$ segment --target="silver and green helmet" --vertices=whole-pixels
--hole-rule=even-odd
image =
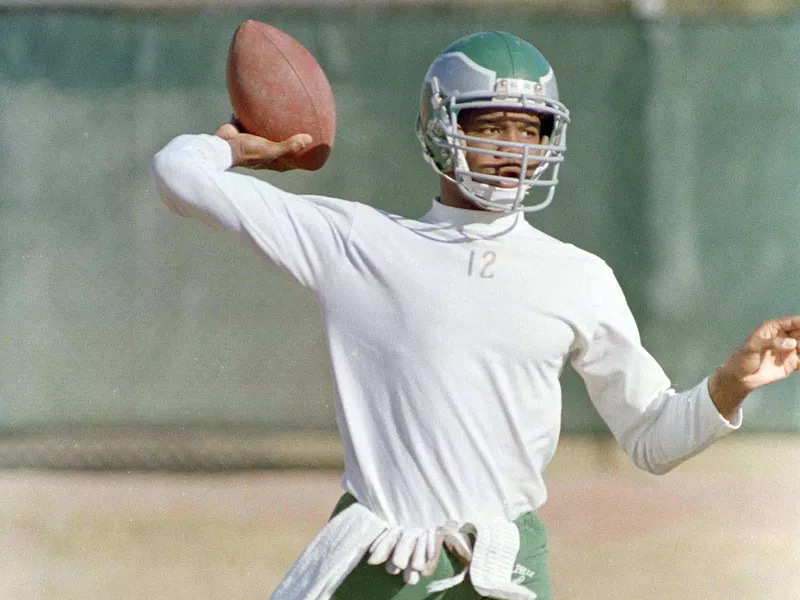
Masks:
[[[503,32],[482,32],[463,37],[446,48],[433,62],[427,72],[422,88],[420,107],[416,128],[426,161],[439,173],[455,182],[463,194],[484,209],[503,212],[540,210],[550,204],[554,194],[559,169],[566,147],[566,131],[569,120],[568,109],[559,101],[556,79],[550,64],[534,46],[511,34]],[[533,111],[542,119],[542,134],[549,137],[547,144],[529,144],[517,142],[496,142],[497,151],[468,147],[468,143],[480,143],[482,139],[463,135],[458,126],[459,111],[476,108],[488,108]],[[522,161],[519,177],[505,177],[470,172],[466,160],[466,152],[475,152]],[[523,203],[532,188],[544,189],[544,199],[531,206]],[[539,163],[528,178],[530,163]],[[515,187],[497,187],[502,181]]]

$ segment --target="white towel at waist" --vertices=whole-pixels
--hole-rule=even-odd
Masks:
[[[348,575],[369,551],[369,564],[387,563],[387,571],[397,574],[402,573],[407,582],[414,585],[419,579],[420,573],[429,574],[435,566],[443,542],[468,565],[454,577],[433,582],[427,589],[432,593],[454,587],[463,581],[469,570],[473,587],[481,596],[503,600],[535,600],[536,596],[532,591],[512,582],[511,577],[520,543],[518,529],[512,521],[493,521],[459,524],[451,522],[432,530],[391,527],[362,504],[355,503],[331,519],[295,562],[269,600],[329,600]],[[474,534],[475,542],[473,547],[467,534]]]

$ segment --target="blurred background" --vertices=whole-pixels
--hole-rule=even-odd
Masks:
[[[291,191],[343,197],[409,216],[423,215],[437,189],[437,179],[422,159],[413,128],[421,79],[433,58],[451,41],[477,30],[507,30],[535,44],[554,65],[563,102],[572,110],[567,156],[553,206],[528,218],[537,228],[602,256],[615,269],[649,348],[680,389],[696,384],[765,318],[800,312],[800,261],[797,227],[800,174],[800,3],[795,0],[385,0],[175,1],[159,0],[0,0],[0,423],[0,600],[99,598],[265,598],[338,498],[341,462],[321,320],[313,300],[286,276],[230,239],[168,213],[147,175],[150,157],[178,133],[209,133],[230,116],[224,73],[227,47],[238,23],[252,17],[290,32],[314,54],[331,80],[337,103],[337,139],[330,160],[321,171],[267,175],[269,180]],[[552,498],[542,510],[551,538],[556,598],[800,598],[800,376],[750,396],[742,431],[661,479],[635,472],[618,450],[573,373],[565,372],[562,446],[546,475]]]

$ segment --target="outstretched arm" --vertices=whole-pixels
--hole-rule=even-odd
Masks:
[[[783,379],[800,370],[800,315],[766,321],[758,326],[749,336],[742,345],[735,350],[724,364],[713,373],[708,382],[709,393],[714,404],[722,416],[728,419],[737,412],[744,399],[750,392],[766,385]]]
[[[637,328],[621,289],[609,268],[598,270],[599,279],[595,281],[596,289],[605,291],[597,298],[598,321],[591,335],[582,340],[571,361],[583,379],[595,406],[622,446],[640,467],[655,474],[665,473],[739,427],[742,420],[741,403],[750,391],[786,377],[799,370],[798,343],[800,339],[800,315],[767,321],[760,325],[714,374],[688,390],[675,393],[669,380],[653,357],[642,347]]]

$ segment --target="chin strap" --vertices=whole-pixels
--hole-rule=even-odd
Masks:
[[[475,181],[472,177],[465,175],[462,182],[456,182],[463,193],[482,208],[499,212],[511,212],[521,209],[525,198],[532,186],[526,185],[510,188],[503,188]]]
[[[484,184],[478,184],[473,181],[473,186],[481,186],[487,188],[494,192],[507,192],[513,196],[510,200],[505,200],[506,196],[493,194],[487,198],[485,194],[478,194],[474,193],[475,188],[471,186],[467,187],[464,183],[455,182],[462,194],[482,209],[497,212],[513,212],[517,211],[528,212],[533,212],[541,210],[549,206],[552,202],[555,192],[555,186],[549,187],[547,194],[544,200],[537,204],[527,205],[522,203],[532,186],[523,186],[523,194],[517,203],[516,198],[519,188],[498,188]]]

